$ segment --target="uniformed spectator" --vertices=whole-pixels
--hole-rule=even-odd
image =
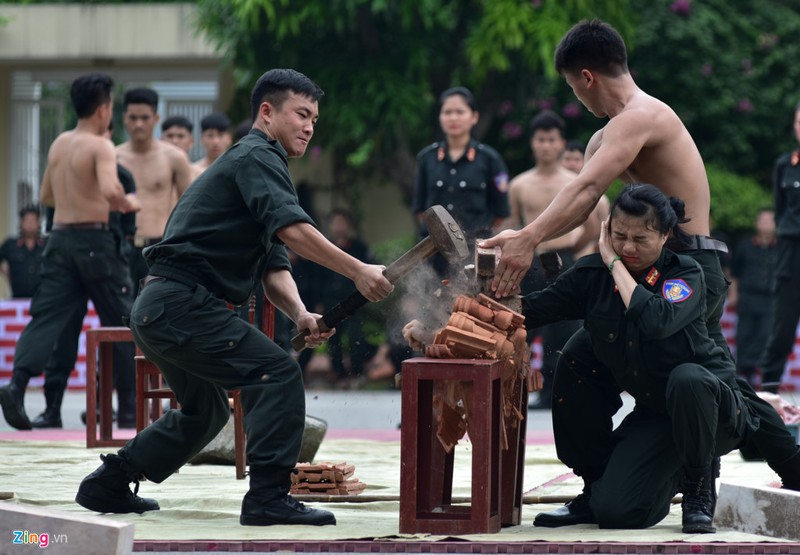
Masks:
[[[444,91],[440,97],[439,122],[445,138],[426,147],[417,155],[417,169],[412,210],[419,222],[421,235],[427,237],[428,231],[424,227],[424,210],[435,205],[442,205],[451,213],[467,236],[468,243],[472,246],[474,238],[489,237],[510,214],[508,200],[508,174],[505,163],[495,150],[473,138],[472,131],[480,118],[472,93],[464,87],[456,87]],[[448,265],[445,258],[438,253],[431,258],[438,274],[443,277],[447,274]]]
[[[742,240],[737,246],[732,256],[731,271],[732,280],[728,295],[728,304],[736,309],[737,317],[736,346],[736,365],[738,374],[746,379],[754,387],[758,386],[760,379],[756,370],[765,346],[768,342],[773,309],[772,300],[777,254],[774,214],[773,210],[760,210],[755,223],[755,234]]]
[[[45,245],[45,238],[41,235],[40,214],[38,207],[34,206],[25,206],[19,212],[19,218],[20,234],[14,238],[8,238],[0,247],[0,265],[5,261],[6,267],[1,270],[8,278],[11,290],[11,296],[15,298],[31,298],[39,285],[42,253]]]
[[[328,340],[327,349],[331,363],[331,367],[340,387],[347,388],[362,382],[365,362],[371,357],[375,350],[367,341],[362,328],[363,322],[359,312],[355,312],[337,326],[337,333]],[[357,235],[351,213],[343,209],[333,209],[327,216],[327,236],[330,241],[345,252],[359,260],[370,264],[374,263],[374,258],[367,245]],[[317,277],[320,285],[320,298],[322,313],[326,312],[345,299],[354,291],[352,282],[345,277],[325,268],[321,268]]]
[[[384,266],[365,264],[341,251],[321,234],[300,206],[288,170],[288,158],[302,156],[314,132],[322,90],[311,80],[292,69],[274,69],[261,76],[253,89],[251,105],[254,123],[250,134],[228,150],[182,195],[170,217],[162,241],[144,250],[149,272],[131,311],[130,325],[136,345],[161,370],[182,408],[169,411],[142,431],[115,454],[102,455],[103,464],[81,482],[75,501],[94,512],[139,513],[160,508],[155,500],[136,496],[141,477],[158,484],[173,474],[216,436],[231,417],[227,391],[239,388],[244,412],[250,487],[242,502],[241,525],[336,524],[333,513],[304,506],[289,495],[292,471],[298,459],[305,422],[305,394],[299,366],[286,351],[230,310],[227,304],[240,305],[250,297],[257,268],[265,257],[267,271],[260,277],[268,299],[302,330],[310,330],[305,340],[308,347],[320,345],[331,333],[319,333],[318,316],[304,307],[290,271],[285,245],[304,257],[350,277],[367,300],[379,301],[394,288],[383,275]],[[138,486],[132,493],[127,485],[132,482]]]
[[[796,340],[798,321],[800,321],[800,288],[795,281],[800,273],[800,148],[779,157],[775,164],[773,175],[773,188],[778,256],[776,273],[773,317],[770,336],[761,364],[762,374],[762,389],[775,393],[779,390],[788,357],[792,352]],[[796,141],[800,144],[800,102],[794,111],[793,130]]]

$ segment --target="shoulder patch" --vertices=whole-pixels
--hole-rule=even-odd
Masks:
[[[690,297],[693,293],[693,289],[682,279],[671,279],[665,281],[663,285],[662,292],[664,298],[673,303],[676,303],[684,301]]]
[[[494,182],[496,187],[499,192],[504,193],[508,191],[508,173],[498,173],[494,178]]]

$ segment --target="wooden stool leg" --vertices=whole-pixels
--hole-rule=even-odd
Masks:
[[[230,392],[230,396],[234,402],[234,447],[235,455],[236,479],[244,479],[246,471],[246,439],[244,427],[244,409],[241,401],[239,389]]]

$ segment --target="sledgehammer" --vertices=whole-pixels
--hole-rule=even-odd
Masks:
[[[386,268],[383,273],[387,280],[393,284],[408,273],[433,254],[438,251],[452,263],[468,257],[469,251],[464,234],[449,212],[443,206],[437,205],[427,209],[423,215],[429,235],[414,246]],[[366,303],[367,299],[357,291],[328,311],[317,322],[320,332],[329,331]],[[305,337],[311,333],[307,329],[300,332],[292,338],[291,345],[297,352],[305,349]]]

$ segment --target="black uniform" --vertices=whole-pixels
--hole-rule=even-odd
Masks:
[[[737,372],[752,383],[764,348],[769,338],[769,332],[772,321],[772,312],[773,286],[777,256],[776,241],[763,245],[756,242],[754,238],[748,237],[738,245],[732,258],[731,268],[732,276],[738,280],[737,329],[737,351],[736,360]]]
[[[800,288],[795,281],[800,273],[800,152],[783,154],[776,162],[773,174],[773,190],[775,205],[775,218],[777,229],[777,246],[778,256],[775,287],[773,319],[770,338],[762,360],[762,381],[768,390],[777,392],[785,369],[787,359],[795,343],[797,326],[800,319]]]
[[[10,284],[12,297],[19,298],[32,298],[40,282],[41,261],[46,241],[41,237],[37,238],[33,249],[28,249],[23,238],[8,238],[0,247],[0,264],[4,261],[8,262]]]
[[[357,313],[350,316],[337,326],[337,333],[330,337],[327,342],[327,348],[334,374],[339,378],[345,378],[349,375],[344,364],[344,350],[343,339],[346,338],[346,347],[350,361],[350,375],[358,377],[363,374],[364,365],[374,349],[368,344],[362,328],[363,322],[361,316]],[[320,266],[318,278],[320,286],[320,299],[322,306],[323,314],[354,292],[353,282],[344,276],[326,268]],[[340,247],[344,252],[365,263],[374,264],[373,256],[365,243],[357,239],[351,239],[348,245]]]
[[[119,451],[119,456],[154,482],[161,482],[183,465],[214,437],[229,419],[230,412],[226,390],[240,388],[244,411],[249,465],[284,480],[297,461],[305,420],[305,397],[299,365],[283,349],[228,308],[227,303],[239,305],[248,299],[260,259],[267,255],[269,268],[291,269],[284,246],[277,240],[276,230],[297,222],[314,223],[300,207],[288,172],[287,155],[281,144],[255,129],[220,157],[181,197],[167,224],[163,241],[144,250],[151,276],[161,276],[148,282],[134,303],[130,325],[137,345],[160,369],[183,407],[168,413],[140,433]]]
[[[591,485],[590,505],[600,527],[635,528],[650,527],[665,517],[679,484],[681,468],[698,469],[711,466],[712,458],[733,450],[756,425],[737,387],[734,367],[726,353],[709,337],[705,322],[706,285],[703,271],[693,259],[665,250],[652,268],[641,276],[627,310],[599,253],[584,257],[549,288],[523,298],[523,309],[528,327],[559,320],[584,318],[583,328],[570,340],[570,359],[558,369],[553,408],[553,418],[557,451],[560,459]],[[612,417],[622,405],[620,393],[627,390],[636,401],[635,410],[612,432]]]
[[[504,161],[494,149],[473,139],[468,145],[462,157],[454,161],[450,159],[446,142],[432,143],[417,155],[417,171],[411,212],[418,214],[435,205],[441,205],[449,211],[465,233],[470,246],[474,238],[489,238],[492,234],[492,224],[495,219],[508,217],[510,213],[508,198],[508,173]],[[439,254],[433,257],[434,266],[442,276],[446,271],[448,262]],[[422,237],[429,235],[427,229],[421,229]]]

